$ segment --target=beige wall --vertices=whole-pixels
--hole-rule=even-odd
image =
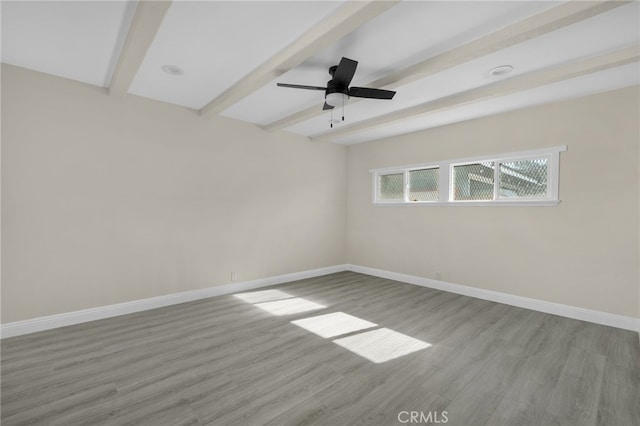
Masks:
[[[639,318],[638,284],[639,280],[639,106],[638,87],[593,96],[466,122],[385,140],[350,147],[348,153],[348,263],[431,278],[440,272],[443,281]],[[569,150],[561,154],[560,192],[561,204],[557,207],[374,207],[371,203],[371,181],[368,169],[440,160],[541,148],[567,144]]]
[[[269,134],[253,126],[224,118],[203,118],[193,111],[133,96],[120,101],[109,96],[101,89],[3,64],[2,81],[2,323],[228,283],[233,270],[241,281],[345,263],[346,253],[346,149],[340,146],[310,143],[306,139],[282,133]]]
[[[120,100],[108,96],[102,89],[6,65],[2,65],[2,323],[228,283],[233,270],[246,280],[344,263],[349,263],[432,278],[439,272],[445,281],[640,318],[640,214],[638,87],[467,122],[348,148],[309,142],[294,135],[266,133],[253,126],[223,118],[203,118],[189,110],[133,96]],[[569,150],[561,155],[560,207],[373,207],[370,202],[370,168],[538,148],[567,144]]]

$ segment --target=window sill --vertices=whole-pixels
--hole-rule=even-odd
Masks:
[[[462,201],[440,202],[375,202],[371,205],[378,206],[414,206],[427,207],[460,206],[472,206],[476,207],[481,206],[502,206],[500,207],[512,206],[531,207],[556,206],[561,202],[558,200],[517,200],[501,201],[491,200],[489,201]]]

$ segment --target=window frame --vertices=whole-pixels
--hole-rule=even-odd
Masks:
[[[560,204],[559,193],[559,179],[560,153],[567,151],[567,145],[541,149],[499,154],[423,163],[402,166],[373,169],[369,171],[372,176],[372,201],[373,205],[404,206],[418,205],[423,206],[553,206]],[[547,192],[545,197],[506,197],[500,196],[500,165],[504,163],[540,159],[547,158]],[[478,163],[483,162],[494,162],[494,179],[493,198],[489,200],[454,200],[453,170],[455,166]],[[409,171],[429,169],[439,168],[438,185],[439,201],[409,201]],[[403,174],[403,199],[385,200],[378,197],[379,176],[389,174]]]

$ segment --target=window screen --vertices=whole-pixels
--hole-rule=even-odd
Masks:
[[[413,170],[409,171],[409,201],[438,201],[439,197],[439,188],[438,184],[439,176],[439,168],[432,168],[428,169]]]
[[[547,193],[547,158],[537,159],[516,161],[500,163],[500,189],[499,196],[505,198],[535,198],[546,197]]]
[[[492,200],[494,193],[494,162],[479,162],[476,163],[453,166],[453,192],[455,200]]]
[[[380,175],[378,185],[379,190],[378,194],[378,198],[382,200],[404,200],[404,173],[398,173],[396,174],[392,174]]]

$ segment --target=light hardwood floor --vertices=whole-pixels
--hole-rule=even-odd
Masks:
[[[448,425],[640,425],[640,350],[636,333],[349,272],[345,272],[272,287],[285,295],[258,289],[254,295],[273,300],[261,303],[230,295],[2,340],[1,420],[3,426],[44,424],[67,425],[185,425],[189,424],[240,425],[390,425],[408,421],[413,411],[434,422],[448,420]],[[353,321],[320,322],[319,334],[337,336],[323,337],[290,322],[338,312],[357,318]],[[379,364],[370,360],[397,355],[413,344],[432,345]],[[357,331],[362,319],[375,324]],[[286,315],[287,310],[306,308],[315,309]],[[380,338],[381,329],[393,330]],[[361,340],[367,336],[374,339],[368,343]],[[412,339],[401,343],[395,338]]]

